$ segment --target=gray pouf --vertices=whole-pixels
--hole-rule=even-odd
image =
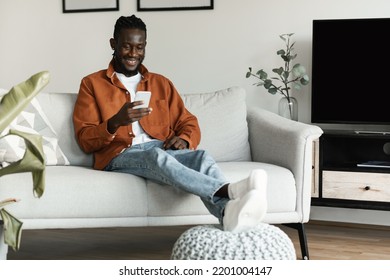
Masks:
[[[171,259],[176,260],[296,260],[296,254],[294,246],[290,238],[282,230],[275,226],[263,223],[252,229],[238,233],[233,233],[228,231],[224,231],[217,227],[209,225],[203,226],[197,226],[189,229],[182,234],[175,243],[172,252]]]

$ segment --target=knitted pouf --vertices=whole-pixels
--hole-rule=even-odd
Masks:
[[[171,259],[176,260],[296,260],[296,255],[295,248],[290,238],[282,230],[275,226],[263,223],[252,229],[238,233],[233,233],[228,231],[224,231],[217,227],[209,225],[193,227],[184,232],[175,243],[171,255]]]

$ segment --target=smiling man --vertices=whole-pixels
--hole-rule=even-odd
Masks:
[[[147,33],[146,26],[142,20],[133,15],[129,17],[120,17],[115,24],[114,37],[110,39],[110,45],[114,53],[108,68],[89,75],[82,79],[74,111],[73,119],[76,138],[80,146],[85,152],[94,154],[94,168],[106,171],[127,173],[143,177],[162,184],[166,184],[199,196],[210,212],[218,218],[224,230],[239,232],[255,226],[261,222],[267,210],[266,192],[267,176],[263,170],[254,170],[247,179],[230,185],[213,159],[205,150],[197,150],[201,135],[197,118],[186,109],[179,94],[170,80],[159,74],[149,72],[143,64],[145,53]],[[139,108],[143,101],[134,101],[137,91],[150,91],[151,95],[149,107]]]

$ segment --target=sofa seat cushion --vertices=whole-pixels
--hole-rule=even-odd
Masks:
[[[106,218],[129,217],[145,217],[147,214],[146,193],[145,180],[136,176],[127,174],[99,171],[84,167],[68,166],[48,166],[46,169],[46,186],[44,195],[40,198],[33,197],[31,173],[25,173],[13,174],[0,177],[1,193],[1,198],[14,197],[22,200],[19,202],[6,207],[15,217],[22,219],[38,218],[42,219],[61,218]]]
[[[148,206],[149,204],[148,216],[156,217],[171,216],[183,216],[206,215],[210,215],[210,214],[199,197],[175,188],[169,185],[164,184],[160,184],[147,180],[147,184]]]
[[[266,172],[268,177],[267,194],[267,200],[268,204],[267,213],[279,213],[296,211],[296,206],[297,196],[295,179],[291,171],[286,168],[270,164],[255,162],[228,162],[219,164],[222,170],[230,181],[235,182],[247,178],[252,170],[257,169],[264,169]]]
[[[226,176],[229,181],[234,182],[241,180],[249,176],[251,170],[259,168],[263,169],[267,172],[268,178],[268,185],[273,187],[267,189],[268,208],[267,213],[276,213],[291,212],[296,210],[296,190],[295,181],[292,173],[288,169],[281,167],[269,164],[254,162],[219,162],[218,164]],[[196,196],[174,188],[167,185],[161,185],[147,181],[148,194],[149,216],[158,216],[197,215],[208,214],[208,211],[200,199]]]

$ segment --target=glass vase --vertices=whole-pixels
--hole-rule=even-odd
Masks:
[[[282,116],[289,119],[297,121],[298,119],[298,105],[297,100],[293,97],[288,97],[290,98],[284,97],[282,97],[279,102],[278,112],[280,116]]]

